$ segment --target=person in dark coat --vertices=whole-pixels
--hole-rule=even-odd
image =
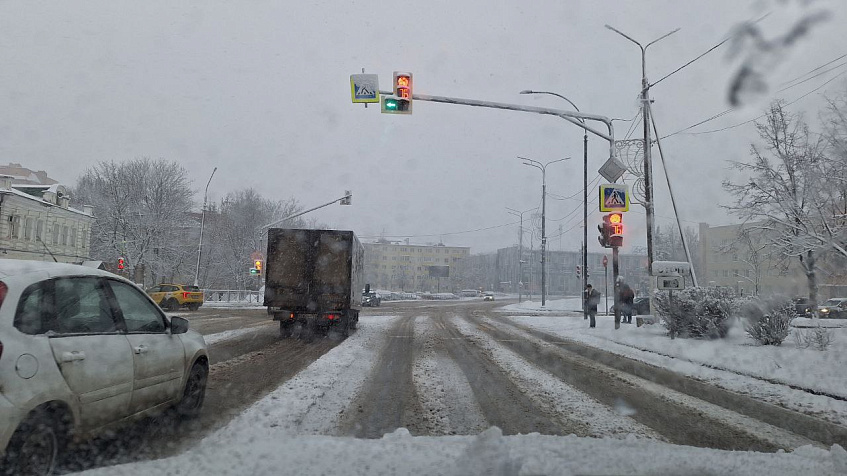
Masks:
[[[590,327],[592,328],[596,327],[596,321],[597,307],[600,301],[601,294],[598,290],[594,289],[590,283],[586,287],[584,294],[584,306],[590,319]]]
[[[634,292],[630,286],[624,282],[621,282],[619,289],[619,300],[621,304],[622,318],[622,322],[632,324],[632,317],[634,309],[634,299],[635,295]]]

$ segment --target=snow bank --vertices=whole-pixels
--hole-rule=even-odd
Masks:
[[[204,446],[177,457],[105,468],[84,473],[88,475],[125,475],[148,474],[191,476],[196,475],[316,475],[339,474],[351,476],[403,475],[407,474],[452,475],[626,474],[673,474],[794,475],[798,474],[843,475],[847,470],[847,451],[836,445],[827,450],[804,446],[791,453],[770,454],[738,451],[724,451],[680,446],[634,438],[625,440],[531,435],[503,436],[499,429],[491,428],[476,436],[413,437],[403,428],[376,440],[315,436],[290,437],[283,432],[254,434],[242,433],[219,446]]]
[[[499,308],[500,311],[509,312],[559,312],[563,311],[582,312],[582,301],[580,297],[571,297],[567,298],[554,300],[547,300],[545,306],[542,306],[540,301],[533,301],[525,300],[522,302],[509,305]],[[601,307],[605,310],[603,299],[601,297],[601,304],[598,308],[598,311]],[[612,304],[610,297],[610,308]]]

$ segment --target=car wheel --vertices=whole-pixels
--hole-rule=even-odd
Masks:
[[[172,298],[170,299],[169,299],[167,307],[168,311],[173,312],[178,311],[180,308],[179,302],[176,299]]]
[[[176,408],[179,415],[185,417],[195,417],[200,413],[204,401],[208,372],[206,366],[198,362],[193,365],[187,379],[182,398]]]
[[[20,425],[11,438],[2,468],[3,474],[26,475],[45,475],[52,474],[56,466],[60,450],[67,433],[62,431],[64,418],[58,418],[44,410],[38,410]]]
[[[190,311],[196,311],[199,309],[200,305],[196,303],[193,303],[188,306],[188,307]]]

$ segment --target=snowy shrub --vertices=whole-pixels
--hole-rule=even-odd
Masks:
[[[769,300],[749,300],[740,306],[738,313],[744,325],[747,334],[762,345],[780,345],[791,332],[790,323],[795,316],[795,309],[793,301],[777,298]]]
[[[672,296],[669,292],[659,292],[656,296],[656,302],[657,312],[667,330],[670,337],[697,338],[724,338],[727,334],[734,305],[734,298],[730,290],[723,288],[708,288],[696,287],[674,292]]]
[[[824,352],[830,345],[832,341],[832,330],[818,326],[807,330],[794,329],[794,334],[795,342],[798,348],[806,348],[811,347]]]

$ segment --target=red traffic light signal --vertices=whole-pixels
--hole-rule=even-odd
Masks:
[[[118,270],[122,270],[125,269],[125,261],[123,257],[119,257],[117,263],[117,268]]]
[[[411,73],[399,72],[393,72],[393,96],[381,97],[381,113],[404,114],[412,114],[412,98],[413,94],[412,89],[413,82]]]
[[[412,73],[396,72],[393,73],[393,80],[394,96],[399,99],[408,100],[411,104],[412,96]]]
[[[603,224],[597,226],[601,235],[598,239],[601,245],[606,248],[619,247],[623,245],[623,232],[624,228],[622,220],[622,213],[615,212],[603,216]]]

